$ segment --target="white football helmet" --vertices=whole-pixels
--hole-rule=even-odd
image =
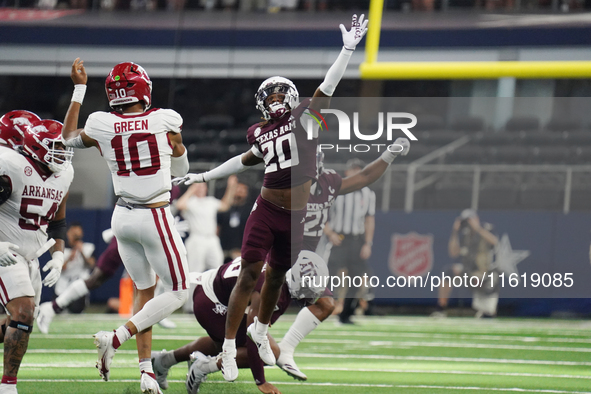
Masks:
[[[286,78],[278,76],[274,76],[265,80],[260,86],[255,95],[256,104],[256,108],[261,111],[266,120],[280,118],[286,113],[299,105],[299,94],[293,82]],[[275,93],[280,93],[285,95],[283,103],[274,103],[269,106],[266,105],[265,101],[267,97]]]
[[[286,279],[291,296],[296,299],[300,299],[307,298],[315,300],[321,296],[325,290],[329,275],[328,267],[323,259],[318,254],[303,249],[300,253],[296,262],[286,274]]]

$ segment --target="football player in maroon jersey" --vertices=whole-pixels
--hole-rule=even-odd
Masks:
[[[341,52],[311,99],[299,103],[299,93],[291,81],[282,77],[271,77],[262,83],[255,96],[257,107],[262,113],[265,120],[250,127],[247,133],[247,140],[252,146],[250,150],[205,173],[188,175],[175,180],[187,184],[223,178],[265,161],[265,173],[263,187],[246,224],[241,253],[243,268],[230,298],[222,357],[222,372],[225,380],[234,381],[238,375],[236,360],[236,334],[249,299],[263,266],[265,257],[270,253],[270,259],[261,293],[261,306],[253,324],[248,329],[248,334],[258,346],[260,358],[268,365],[274,365],[276,361],[267,337],[268,326],[282,286],[285,280],[285,273],[296,260],[302,246],[306,207],[312,183],[316,176],[316,154],[317,138],[309,139],[301,116],[309,108],[326,108],[330,98],[343,75],[352,53],[367,31],[367,22],[362,14],[359,19],[354,14],[351,31],[340,25],[344,44]]]
[[[237,258],[233,262],[225,264],[221,267],[196,275],[195,282],[197,286],[193,294],[195,317],[208,335],[173,351],[152,352],[152,362],[160,388],[168,389],[167,375],[172,366],[183,361],[195,360],[187,377],[186,386],[188,393],[197,393],[202,380],[207,374],[219,371],[221,366],[221,359],[216,357],[221,351],[226,320],[227,305],[241,270],[241,259]],[[315,285],[311,282],[305,283],[302,277],[319,278],[328,275],[328,269],[322,258],[314,253],[303,251],[292,268],[289,277],[282,285],[278,302],[271,318],[273,324],[286,310],[293,298],[310,303],[325,291],[323,287]],[[265,380],[263,365],[256,346],[247,336],[247,326],[253,322],[258,312],[261,299],[261,290],[265,277],[264,271],[259,277],[254,290],[251,295],[247,316],[242,319],[237,335],[237,363],[240,368],[250,368],[257,386],[261,392],[273,394],[280,393],[277,388]],[[272,338],[271,345],[275,355],[279,356],[279,348]]]

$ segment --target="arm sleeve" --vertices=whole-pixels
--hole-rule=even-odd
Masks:
[[[187,153],[187,148],[181,157],[171,157],[171,173],[173,177],[183,177],[188,173],[189,169],[189,163]]]
[[[248,167],[243,164],[241,160],[242,154],[240,154],[228,160],[224,163],[217,167],[211,170],[202,174],[205,182],[215,179],[225,178],[225,177],[245,171]]]
[[[333,64],[327,72],[324,80],[319,87],[322,92],[328,96],[332,96],[338,84],[343,76],[346,69],[349,61],[353,52],[352,50],[348,50],[343,47],[339,55]]]

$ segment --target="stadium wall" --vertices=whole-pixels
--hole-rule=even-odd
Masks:
[[[531,255],[516,266],[520,273],[563,273],[572,272],[576,284],[586,284],[591,276],[591,266],[589,262],[589,232],[591,228],[591,213],[572,212],[568,214],[545,212],[521,212],[479,211],[481,221],[493,224],[495,233],[499,236],[507,234],[514,250],[527,250]],[[448,257],[447,246],[453,222],[460,212],[452,211],[426,211],[407,213],[395,211],[376,213],[376,226],[373,253],[370,259],[372,274],[384,278],[395,273],[389,265],[394,234],[405,235],[411,233],[432,236],[432,275],[439,275],[453,261]],[[548,288],[540,287],[536,297],[523,299],[516,289],[505,288],[501,292],[501,305],[510,304],[517,315],[547,315],[557,310],[590,314],[589,300],[574,292],[569,292],[565,289]],[[84,225],[86,241],[95,243],[97,258],[106,246],[101,237],[102,231],[110,227],[112,210],[69,209],[67,213],[68,222],[78,221]],[[392,290],[377,288],[375,294],[381,304],[411,304],[434,305],[437,294],[426,288],[398,295],[405,300],[400,300]],[[90,293],[92,302],[103,303],[109,298],[118,296],[118,282],[121,271],[104,286]],[[460,298],[470,297],[470,291],[463,289],[452,296]],[[51,298],[51,290],[44,288],[44,299]]]

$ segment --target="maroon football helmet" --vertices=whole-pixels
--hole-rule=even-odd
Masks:
[[[29,111],[23,110],[14,110],[7,113],[0,118],[0,143],[2,143],[12,147],[13,149],[17,146],[22,145],[25,129],[33,126],[39,123],[41,120],[37,115]]]
[[[54,173],[67,169],[71,162],[73,154],[72,148],[66,148],[63,144],[61,134],[63,124],[55,120],[42,120],[36,126],[26,129],[23,141],[23,149],[25,153],[35,160],[47,166]]]
[[[146,71],[138,64],[131,62],[126,62],[116,65],[107,76],[105,84],[106,92],[111,107],[142,101],[145,103],[145,109],[149,108],[151,104],[151,99],[152,83]]]

